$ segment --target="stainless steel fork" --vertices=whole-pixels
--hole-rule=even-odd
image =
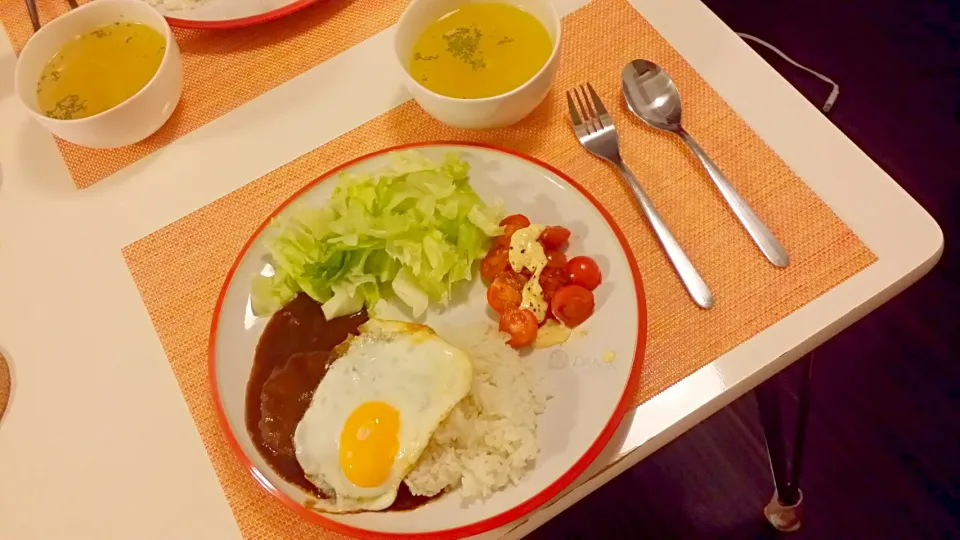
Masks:
[[[613,164],[626,181],[666,254],[693,301],[701,308],[708,309],[714,304],[714,298],[709,288],[679,244],[634,175],[622,160],[619,147],[619,138],[611,118],[592,86],[588,82],[585,89],[583,85],[566,92],[572,125],[581,145],[593,154]]]

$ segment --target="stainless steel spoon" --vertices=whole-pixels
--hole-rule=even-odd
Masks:
[[[634,60],[625,67],[622,73],[623,94],[629,109],[641,120],[652,127],[676,134],[691,148],[738,219],[760,250],[771,263],[778,267],[788,267],[789,259],[786,250],[726,178],[720,169],[699,145],[681,126],[681,101],[679,93],[671,77],[657,65],[645,60]]]

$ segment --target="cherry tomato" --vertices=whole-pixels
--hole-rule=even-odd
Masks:
[[[504,233],[496,238],[497,245],[509,248],[511,238],[516,231],[529,226],[530,222],[528,218],[521,214],[516,214],[505,217],[499,224],[504,228]]]
[[[566,255],[561,251],[553,249],[544,250],[547,258],[546,268],[557,267],[563,267],[566,265],[567,261]]]
[[[514,214],[504,218],[500,221],[499,225],[504,227],[511,224],[520,226],[518,228],[524,228],[530,226],[531,222],[527,217],[521,214]]]
[[[519,307],[522,299],[521,292],[508,283],[504,277],[497,277],[487,290],[487,299],[488,303],[494,311],[501,314]]]
[[[595,306],[594,296],[591,291],[578,285],[567,285],[555,291],[551,304],[553,314],[568,327],[574,327],[582,323],[593,313]]]
[[[507,283],[518,291],[522,291],[523,288],[530,279],[530,275],[513,271],[509,266],[499,274],[498,277],[503,277]]]
[[[495,246],[489,250],[487,254],[482,261],[480,269],[481,276],[485,282],[491,282],[503,271],[509,267],[509,252],[507,248],[500,246]]]
[[[547,267],[542,271],[539,282],[543,291],[544,299],[549,305],[556,291],[560,288],[569,284],[569,276],[566,270],[562,268],[552,267]],[[548,315],[550,311],[548,308]]]
[[[513,309],[503,314],[499,326],[500,331],[508,333],[511,337],[507,343],[515,348],[519,348],[531,344],[535,339],[538,329],[538,323],[535,315],[529,309]]]
[[[519,225],[515,224],[508,224],[504,226],[504,233],[496,238],[496,245],[506,248],[509,248],[510,242],[514,233],[518,230],[524,228]]]
[[[569,260],[566,264],[565,268],[569,275],[572,284],[581,286],[592,291],[601,283],[601,274],[598,265],[591,257],[585,256],[578,256]]]
[[[570,229],[560,226],[549,226],[544,229],[539,238],[540,243],[546,248],[557,249],[567,242],[571,235]]]

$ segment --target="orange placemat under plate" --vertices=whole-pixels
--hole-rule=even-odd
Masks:
[[[57,138],[57,144],[72,178],[79,189],[88,187],[330,58],[344,51],[393,24],[407,4],[407,0],[323,0],[292,15],[259,25],[231,30],[203,30],[173,29],[182,53],[184,69],[184,86],[181,101],[171,118],[158,132],[138,144],[116,149],[89,149]],[[0,17],[15,51],[19,53],[33,32],[24,0],[0,0]],[[68,10],[67,0],[37,0],[42,22],[49,21]]]
[[[225,275],[246,240],[266,216],[296,190],[341,163],[382,148],[416,141],[451,140],[486,142],[529,154],[558,168],[586,187],[609,210],[626,235],[641,270],[648,306],[648,344],[635,404],[642,403],[871,264],[876,257],[625,0],[597,0],[565,18],[562,65],[552,92],[534,114],[514,127],[482,132],[453,129],[431,119],[413,101],[404,104],[160,230],[124,248],[124,254],[243,533],[249,537],[317,538],[333,534],[299,519],[259,488],[230,452],[217,421],[209,389],[206,348],[212,313]],[[633,120],[619,97],[619,72],[626,62],[637,57],[653,59],[673,75],[686,102],[686,125],[787,248],[793,264],[783,271],[772,267],[758,252],[687,149],[676,138],[657,133]],[[715,308],[700,311],[686,295],[630,195],[615,171],[580,148],[569,126],[563,89],[589,80],[604,99],[622,133],[624,156],[717,296]]]

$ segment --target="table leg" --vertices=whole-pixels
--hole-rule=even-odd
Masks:
[[[758,386],[755,390],[755,394],[774,481],[775,491],[772,500],[764,509],[765,518],[778,530],[787,532],[799,530],[802,519],[802,493],[799,487],[800,474],[810,406],[810,380],[812,372],[812,352],[801,359],[804,373],[801,379],[798,400],[798,407],[792,456],[787,456],[787,442],[784,437],[783,422],[781,407],[782,377],[776,376]]]

